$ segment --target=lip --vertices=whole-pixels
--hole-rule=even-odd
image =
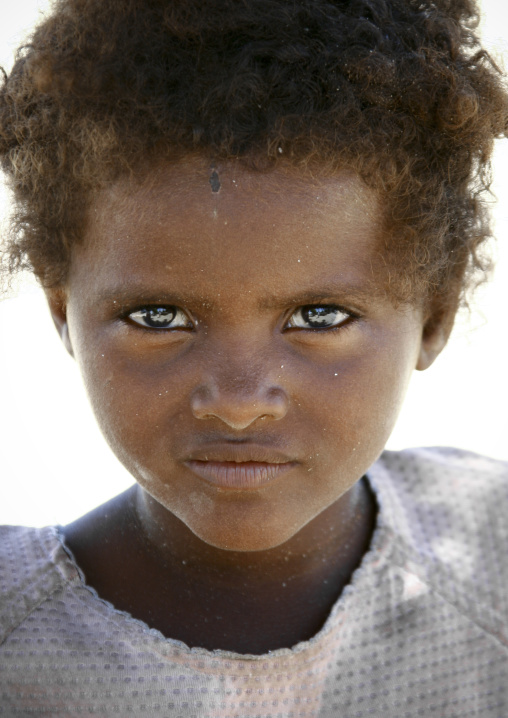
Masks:
[[[226,489],[249,490],[261,488],[294,468],[299,462],[292,457],[273,448],[250,444],[238,444],[228,443],[220,445],[209,445],[192,452],[183,463],[196,475],[215,486]]]
[[[229,461],[213,461],[191,460],[184,463],[190,470],[203,479],[220,488],[242,490],[257,489],[264,486],[296,466],[298,462],[288,462],[274,463],[250,461],[241,462]]]

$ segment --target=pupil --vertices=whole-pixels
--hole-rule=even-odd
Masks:
[[[148,324],[152,326],[166,326],[171,323],[175,316],[175,312],[174,310],[162,307],[157,307],[148,309],[145,319]]]

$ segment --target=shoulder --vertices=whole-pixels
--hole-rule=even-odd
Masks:
[[[397,537],[396,543],[402,560],[411,560],[414,569],[422,578],[455,602],[483,607],[494,612],[504,623],[508,617],[508,483],[508,463],[475,454],[464,450],[449,448],[425,448],[393,452],[384,452],[369,475],[377,492],[384,521]]]
[[[386,500],[393,519],[403,522],[410,518],[411,525],[400,526],[404,533],[413,525],[428,529],[434,536],[440,532],[449,533],[454,529],[458,535],[464,533],[464,539],[474,541],[480,529],[499,532],[499,538],[508,538],[508,532],[504,521],[500,521],[502,508],[508,507],[508,463],[456,448],[437,447],[433,448],[410,449],[398,452],[385,451],[378,462],[381,493]]]
[[[401,471],[407,479],[411,479],[410,472],[418,474],[422,470],[429,471],[437,478],[443,472],[467,476],[472,473],[480,478],[484,476],[508,475],[508,462],[481,455],[467,450],[453,447],[421,447],[395,451],[384,451],[378,461],[393,468],[395,472]]]
[[[488,511],[497,506],[498,501],[508,503],[508,462],[501,461],[460,449],[444,447],[409,449],[402,451],[384,451],[378,462],[383,469],[384,486],[388,488],[392,497],[399,496],[399,500],[407,502],[415,507],[446,507],[457,512],[471,508],[477,511]]]
[[[445,546],[470,547],[485,552],[487,544],[493,550],[496,545],[505,549],[508,538],[508,524],[504,518],[508,509],[508,463],[455,448],[432,448],[410,449],[398,452],[385,451],[373,468],[372,477],[387,521],[408,544],[420,552],[432,556],[433,549],[442,555]]]
[[[56,528],[48,527],[40,529],[17,526],[0,526],[0,643],[33,611],[50,596],[62,588],[77,572],[66,553],[60,540]]]

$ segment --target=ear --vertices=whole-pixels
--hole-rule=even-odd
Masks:
[[[53,321],[63,343],[69,354],[74,358],[74,354],[68,330],[67,311],[67,297],[66,290],[62,287],[54,289],[49,289],[45,290],[46,297]]]
[[[426,317],[423,327],[419,358],[416,365],[416,369],[422,371],[430,367],[445,346],[448,340],[453,327],[457,308],[456,302],[443,306],[442,300],[432,302]]]

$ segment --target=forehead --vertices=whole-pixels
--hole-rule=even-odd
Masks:
[[[133,213],[139,222],[146,218],[138,213],[143,206],[151,219],[166,217],[169,211],[176,221],[191,207],[195,221],[210,221],[210,228],[220,224],[219,212],[225,215],[232,210],[239,217],[241,213],[247,229],[249,218],[266,216],[273,221],[288,217],[280,211],[289,208],[296,224],[310,211],[322,221],[328,219],[333,225],[337,211],[346,217],[369,218],[372,213],[379,211],[377,194],[365,186],[357,175],[348,170],[330,175],[321,175],[289,166],[265,171],[249,170],[239,162],[210,163],[199,157],[176,163],[161,163],[137,175],[122,178],[98,194],[93,205],[93,222],[111,222],[113,212],[119,220],[131,221]]]
[[[252,171],[235,162],[211,165],[201,158],[175,164],[162,164],[138,176],[123,179],[99,193],[93,204],[83,246],[76,251],[71,272],[87,267],[98,280],[107,274],[128,274],[131,282],[148,271],[158,281],[194,278],[205,288],[240,282],[242,286],[285,283],[291,278],[295,287],[310,273],[315,281],[336,278],[352,282],[358,274],[372,278],[381,226],[378,196],[349,171],[331,176],[310,175],[287,167],[266,172]]]

